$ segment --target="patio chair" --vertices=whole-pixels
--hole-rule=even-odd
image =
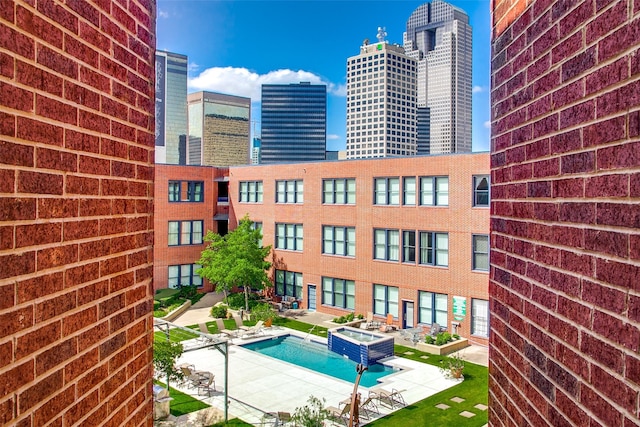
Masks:
[[[393,314],[389,313],[388,315],[387,313],[386,323],[381,325],[380,327],[380,331],[383,332],[391,332],[397,329],[396,325],[393,325]]]
[[[216,391],[215,382],[215,375],[212,373],[207,371],[203,371],[198,374],[199,378],[197,384],[197,390],[199,396],[201,390],[206,391],[208,396],[211,397],[211,391]],[[213,384],[213,388],[211,387]]]
[[[234,330],[226,329],[223,320],[218,318],[216,321],[217,326],[220,333],[225,335],[231,338],[236,338],[238,335],[238,331],[240,330]]]
[[[359,414],[360,416],[369,420],[373,419],[376,416],[381,414],[374,400],[376,396],[369,395],[359,406]]]
[[[350,417],[351,404],[348,403],[341,409],[331,406],[327,407],[326,409],[329,413],[329,418],[332,422],[337,423],[344,424],[346,427],[349,423]]]
[[[248,328],[244,331],[243,332],[241,338],[247,338],[258,335],[258,334],[262,334],[264,333],[263,329],[264,323],[264,321],[260,320],[253,326]]]
[[[372,397],[378,400],[379,404],[384,404],[394,410],[395,406],[402,407],[407,405],[399,390],[394,389],[390,392],[386,390],[382,389],[374,389],[369,391],[369,397]]]
[[[380,327],[381,323],[378,321],[374,320],[374,316],[373,312],[367,312],[367,314],[365,324],[365,329],[375,329]]]
[[[291,413],[279,411],[278,413],[277,411],[277,425],[280,426],[284,426],[292,422],[292,417]]]
[[[431,326],[429,333],[430,335],[434,337],[438,335],[438,333],[440,333],[442,329],[439,324],[434,322]]]
[[[236,324],[238,329],[243,330],[248,330],[249,328],[249,327],[244,325],[242,318],[238,315],[234,315],[232,316]]]
[[[197,388],[199,384],[201,379],[201,374],[205,371],[198,371],[191,365],[184,364],[178,367],[183,375],[183,379],[180,385],[190,388]]]

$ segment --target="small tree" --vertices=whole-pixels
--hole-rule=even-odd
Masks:
[[[183,374],[175,366],[177,359],[183,354],[183,347],[181,343],[168,340],[154,340],[153,349],[153,360],[154,368],[157,372],[161,372],[166,378],[167,389],[170,389],[170,381],[179,381],[183,379]]]
[[[253,222],[246,215],[240,222],[238,227],[224,236],[208,231],[204,240],[209,243],[207,247],[201,254],[201,258],[196,263],[203,266],[195,272],[215,285],[218,292],[222,291],[226,299],[228,291],[237,286],[243,286],[245,294],[245,309],[249,312],[249,288],[263,289],[264,287],[272,285],[267,274],[267,270],[271,267],[271,263],[265,260],[271,250],[271,246],[263,247],[259,244],[262,238],[261,230],[252,228]]]
[[[293,417],[295,424],[304,427],[322,427],[325,419],[329,418],[330,412],[325,407],[326,400],[324,398],[321,400],[313,395],[308,398],[308,404],[302,407],[296,408]]]

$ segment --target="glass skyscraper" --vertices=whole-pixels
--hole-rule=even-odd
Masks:
[[[187,104],[187,56],[175,53],[156,51],[155,59],[156,65],[156,88],[155,109],[156,113],[155,140],[155,163],[186,165]]]
[[[308,82],[302,82],[298,84],[281,85],[277,84],[262,84],[261,111],[261,163],[303,162],[325,160],[326,142],[326,85],[313,85]]]
[[[419,115],[418,150],[420,154],[425,154],[425,149],[432,154],[463,152],[470,152],[472,148],[472,32],[467,14],[459,8],[439,0],[435,0],[418,7],[408,19],[404,36],[404,46],[406,54],[416,60],[418,65],[417,90]]]

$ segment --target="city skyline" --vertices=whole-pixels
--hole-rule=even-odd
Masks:
[[[189,57],[188,92],[206,90],[252,98],[252,116],[255,122],[260,118],[260,89],[262,84],[286,84],[304,81],[327,85],[327,150],[342,150],[346,148],[346,59],[357,54],[364,38],[374,39],[379,26],[386,28],[389,43],[401,45],[409,16],[426,1],[382,1],[372,2],[354,1],[340,2],[315,0],[307,2],[291,1],[183,1],[179,2],[160,0],[158,4],[157,49],[185,54]],[[473,105],[472,122],[474,151],[488,151],[490,133],[489,84],[490,24],[489,1],[452,1],[447,2],[467,12],[473,32]],[[183,31],[186,24],[190,31]]]

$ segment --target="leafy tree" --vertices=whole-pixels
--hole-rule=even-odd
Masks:
[[[228,291],[237,286],[243,286],[245,294],[245,309],[249,312],[249,288],[261,289],[272,285],[267,274],[267,270],[271,267],[271,263],[265,260],[271,250],[271,246],[263,247],[259,244],[263,236],[260,230],[251,228],[253,223],[246,214],[240,221],[238,227],[224,236],[208,231],[204,239],[208,244],[207,248],[201,253],[201,259],[195,262],[203,267],[195,272],[215,285],[218,292],[222,291],[226,299]]]
[[[183,346],[178,342],[173,342],[169,340],[154,340],[153,349],[153,362],[155,371],[163,373],[166,378],[167,388],[168,390],[170,381],[178,381],[183,378],[183,374],[175,366],[177,359],[183,354]]]
[[[320,427],[324,425],[324,420],[329,417],[330,413],[325,407],[325,398],[321,400],[313,395],[308,398],[308,405],[296,408],[296,409],[292,418],[296,424],[305,427]]]

